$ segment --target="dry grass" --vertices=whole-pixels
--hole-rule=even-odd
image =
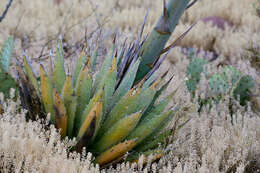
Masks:
[[[237,106],[232,120],[227,105],[224,101],[217,108],[213,108],[210,112],[206,109],[200,114],[190,110],[181,111],[182,116],[191,119],[176,135],[167,149],[168,153],[159,162],[152,164],[148,162],[148,165],[142,167],[142,157],[139,161],[139,164],[119,164],[114,168],[109,168],[101,170],[103,172],[145,172],[149,171],[156,172],[172,172],[176,173],[205,172],[215,173],[230,172],[242,172],[253,173],[260,172],[260,128],[260,117],[251,111]],[[46,125],[47,121],[41,121],[29,122],[25,120],[25,112],[20,110],[19,102],[14,102],[10,100],[4,104],[5,113],[0,116],[0,154],[1,158],[0,163],[1,172],[100,172],[99,166],[91,164],[91,154],[86,154],[81,155],[74,153],[68,151],[75,142],[67,140],[60,141],[60,136],[56,129],[52,126],[46,129]]]
[[[207,173],[260,172],[260,119],[259,115],[260,109],[260,97],[255,97],[247,110],[234,102],[234,113],[232,122],[227,101],[222,102],[216,109],[204,110],[200,115],[196,112],[198,105],[192,99],[186,88],[184,81],[189,60],[182,52],[182,47],[197,47],[198,49],[216,52],[220,57],[210,64],[212,73],[216,72],[224,65],[233,65],[239,69],[245,74],[250,74],[259,85],[260,77],[259,53],[260,49],[260,21],[256,10],[253,6],[254,1],[242,0],[220,0],[213,2],[209,0],[201,0],[195,6],[185,13],[175,32],[171,41],[186,30],[193,22],[208,16],[218,16],[231,23],[233,27],[228,27],[224,30],[213,26],[209,23],[199,22],[178,46],[170,54],[167,61],[163,65],[162,69],[170,69],[169,76],[174,74],[174,78],[168,90],[169,92],[178,89],[172,104],[180,104],[184,107],[180,114],[184,119],[192,119],[176,135],[168,149],[170,152],[154,165],[149,164],[144,167],[140,165],[120,164],[115,168],[108,168],[102,172],[154,172]],[[136,36],[136,32],[148,7],[150,11],[145,32],[148,33],[161,12],[162,6],[161,0],[150,1],[146,0],[135,0],[127,1],[123,0],[103,1],[62,0],[59,5],[53,0],[42,1],[38,0],[16,0],[1,25],[0,32],[0,45],[7,38],[8,34],[16,34],[16,54],[21,56],[21,49],[26,49],[29,55],[35,58],[39,56],[43,45],[48,45],[43,53],[48,53],[48,48],[52,48],[55,41],[45,44],[51,40],[56,39],[59,34],[63,34],[66,43],[71,46],[84,37],[86,26],[92,32],[98,25],[102,25],[103,29],[104,39],[117,29],[121,39],[128,37],[132,38]],[[0,116],[0,172],[100,172],[99,166],[90,165],[91,155],[83,156],[68,153],[69,148],[73,145],[73,141],[61,141],[57,131],[52,127],[45,130],[43,121],[29,122],[25,120],[25,112],[19,110],[19,102],[8,101],[4,107],[5,113]],[[198,94],[203,95],[207,87],[203,81],[199,84]],[[4,9],[5,3],[0,3],[0,9]],[[255,89],[254,94],[260,95],[259,90]],[[203,56],[202,50],[197,56]]]
[[[92,28],[94,27],[93,23],[97,23],[113,31],[116,29],[122,30],[124,35],[131,37],[136,35],[136,31],[142,22],[146,11],[149,7],[150,11],[145,32],[148,33],[162,11],[162,4],[161,0],[156,0],[152,2],[146,0],[125,2],[124,0],[104,1],[100,0],[94,1],[89,0],[87,1],[77,0],[72,2],[68,0],[62,0],[59,5],[53,0],[42,1],[38,0],[34,1],[26,0],[16,0],[12,6],[6,18],[1,24],[0,32],[1,36],[0,43],[3,43],[8,34],[15,34],[17,37],[17,49],[23,48],[28,49],[29,47],[34,57],[39,54],[42,46],[50,40],[57,38],[57,34],[63,34],[68,42],[77,41],[84,36],[85,27]],[[237,58],[241,58],[246,52],[245,51],[250,45],[251,39],[257,36],[255,34],[259,32],[260,26],[260,21],[257,16],[257,12],[253,6],[256,1],[240,0],[223,0],[212,2],[209,0],[202,0],[186,12],[175,32],[173,39],[185,31],[187,27],[197,20],[210,16],[217,16],[222,18],[232,24],[232,27],[227,27],[224,31],[218,28],[214,27],[209,23],[205,24],[201,22],[187,35],[180,46],[190,47],[195,46],[201,49],[214,51],[225,56],[229,60],[233,63],[236,62]],[[6,3],[0,3],[0,9],[4,9]],[[174,59],[171,55],[170,59]]]

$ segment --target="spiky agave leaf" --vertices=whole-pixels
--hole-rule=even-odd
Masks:
[[[136,126],[142,114],[140,113],[142,112],[137,112],[123,118],[116,122],[108,131],[104,133],[100,139],[95,143],[95,150],[98,152],[104,151],[106,149],[110,147],[124,139]]]
[[[95,132],[95,130],[97,126],[97,124],[100,119],[102,112],[102,103],[97,101],[91,110],[86,117],[84,121],[81,126],[77,136],[77,140],[79,141],[78,146],[78,148],[83,148],[81,147],[86,146],[87,143],[90,143],[90,139],[91,139]]]
[[[95,162],[101,164],[99,165],[104,165],[111,162],[116,159],[124,155],[133,148],[136,144],[136,141],[138,140],[129,140],[124,142],[123,142],[116,145],[104,152],[99,155],[95,160]]]
[[[62,92],[62,98],[64,102],[64,105],[66,109],[67,117],[67,134],[71,139],[73,136],[73,132],[75,116],[77,105],[77,98],[73,89],[73,85],[72,78],[71,76],[66,76],[65,84],[64,84]]]
[[[40,91],[37,79],[36,78],[35,73],[33,72],[31,64],[30,64],[28,59],[24,53],[24,68],[27,75],[35,89],[39,97],[40,95]]]
[[[36,120],[36,115],[37,115],[41,118],[45,117],[44,114],[45,114],[43,109],[42,111],[42,104],[41,102],[39,93],[37,93],[37,92],[34,85],[33,86],[32,81],[30,78],[24,71],[22,68],[22,66],[17,62],[16,68],[17,74],[17,78],[20,84],[19,91],[20,95],[21,103],[23,107],[24,108],[31,111],[28,111],[29,117],[34,120]]]
[[[41,88],[41,99],[43,103],[44,108],[47,114],[50,113],[51,115],[51,122],[54,123],[55,121],[54,115],[53,102],[53,87],[50,79],[46,73],[44,69],[43,65],[40,65],[40,70]]]
[[[56,88],[54,88],[53,91],[53,102],[54,118],[55,124],[57,128],[61,130],[60,134],[61,134],[62,137],[65,137],[67,134],[67,114],[65,106],[61,97],[58,92]]]
[[[89,103],[91,95],[92,85],[93,81],[91,73],[89,70],[89,64],[85,64],[82,68],[80,72],[79,73],[75,88],[75,93],[77,98],[78,106],[76,110],[76,113],[77,115],[81,115],[83,112],[87,104]]]
[[[52,77],[52,79],[51,79],[57,89],[57,90],[60,94],[63,87],[66,77],[65,69],[64,65],[64,61],[63,48],[61,38],[58,42],[58,45],[56,57],[54,60],[54,69]]]

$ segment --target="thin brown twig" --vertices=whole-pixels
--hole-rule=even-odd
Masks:
[[[194,0],[189,4],[187,5],[186,10],[193,6],[198,0]]]
[[[5,17],[13,1],[14,0],[9,0],[8,5],[7,3],[6,7],[4,11],[0,17],[0,22],[2,22],[2,21]]]

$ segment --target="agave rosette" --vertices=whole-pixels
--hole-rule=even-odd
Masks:
[[[164,152],[158,148],[160,143],[166,142],[165,138],[171,134],[171,130],[165,130],[165,128],[175,113],[175,110],[166,108],[173,95],[173,93],[168,96],[164,99],[158,99],[161,94],[167,87],[172,79],[165,81],[164,79],[167,73],[159,76],[155,72],[159,67],[171,49],[186,35],[193,25],[174,42],[168,47],[163,49],[170,36],[177,24],[183,12],[190,7],[189,0],[170,0],[166,6],[166,1],[163,1],[163,13],[161,17],[153,30],[145,41],[140,41],[142,34],[145,20],[141,27],[137,40],[128,46],[124,44],[117,50],[114,41],[110,52],[105,59],[99,71],[95,73],[95,65],[98,49],[92,52],[91,56],[87,56],[84,51],[77,60],[73,74],[66,74],[64,63],[63,47],[61,41],[59,41],[55,59],[53,61],[50,74],[47,74],[43,66],[40,66],[40,80],[38,81],[26,57],[24,59],[24,67],[17,66],[18,78],[20,82],[20,93],[23,106],[29,110],[29,117],[35,120],[35,115],[46,116],[46,113],[50,113],[50,120],[60,131],[62,137],[76,138],[77,144],[73,149],[81,151],[83,147],[94,154],[95,158],[94,162],[98,163],[102,166],[120,161],[125,159],[129,161],[136,161],[141,154],[147,155],[154,154],[153,160],[160,158]],[[128,157],[124,156],[128,153]],[[160,56],[165,53],[163,57]]]
[[[104,165],[112,162],[121,160],[129,152],[128,160],[136,160],[140,154],[151,153],[156,152],[154,159],[161,155],[162,151],[158,152],[157,146],[165,141],[165,137],[164,128],[175,113],[172,109],[165,110],[173,94],[157,102],[156,101],[162,92],[168,85],[171,80],[165,81],[165,74],[160,76],[154,73],[162,61],[157,61],[149,73],[145,75],[141,81],[135,81],[141,59],[138,55],[141,44],[133,43],[129,47],[123,46],[117,52],[114,43],[109,54],[105,59],[99,71],[95,75],[95,64],[97,56],[97,49],[91,56],[87,56],[83,51],[77,60],[73,74],[66,74],[65,70],[63,50],[61,40],[59,44],[56,55],[53,61],[53,68],[48,75],[43,65],[40,65],[40,80],[37,79],[26,56],[24,56],[24,67],[17,66],[21,87],[22,102],[29,110],[30,117],[35,116],[35,112],[44,116],[50,112],[50,121],[59,129],[62,137],[76,138],[77,144],[74,149],[80,152],[84,146],[85,148],[96,156],[95,162]]]

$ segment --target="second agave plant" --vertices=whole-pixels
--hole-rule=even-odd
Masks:
[[[162,152],[156,148],[159,143],[163,143],[165,138],[165,134],[170,133],[163,130],[174,114],[174,109],[165,110],[173,94],[171,94],[165,99],[157,103],[156,100],[169,83],[163,80],[164,75],[160,77],[156,76],[153,70],[148,74],[138,83],[134,83],[136,75],[141,59],[135,54],[131,54],[132,50],[131,47],[127,49],[123,47],[116,56],[115,49],[115,45],[111,48],[111,52],[105,59],[101,68],[94,79],[95,60],[98,52],[94,52],[92,56],[86,56],[83,52],[77,60],[73,74],[65,74],[63,50],[61,41],[57,50],[57,54],[53,62],[54,68],[50,74],[47,73],[43,65],[40,65],[40,81],[38,82],[26,57],[24,57],[24,69],[17,67],[22,85],[22,93],[30,92],[31,99],[27,103],[33,100],[32,107],[28,106],[29,109],[40,114],[42,105],[44,109],[42,112],[50,113],[50,121],[59,129],[62,137],[76,138],[77,144],[74,149],[80,151],[84,147],[96,156],[95,162],[104,165],[110,163],[115,160],[118,160],[131,150],[128,160],[136,160],[140,154],[148,154],[155,153],[155,158],[161,156]],[[29,97],[23,97],[24,100]]]

